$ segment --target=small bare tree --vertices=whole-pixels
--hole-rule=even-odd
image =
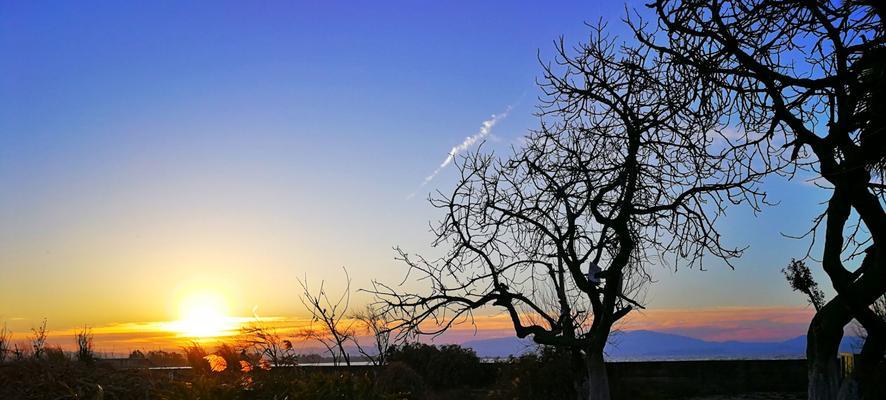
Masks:
[[[293,346],[291,341],[283,338],[279,335],[276,329],[262,322],[257,315],[254,321],[241,327],[241,339],[247,348],[253,348],[259,354],[261,358],[268,360],[272,366],[288,366],[296,364],[296,357]]]
[[[31,355],[35,359],[39,360],[43,358],[46,352],[47,328],[47,320],[45,317],[41,324],[36,328],[32,328],[31,346],[33,351]]]
[[[353,313],[351,317],[354,321],[357,321],[365,334],[373,339],[373,347],[372,351],[360,344],[355,334],[353,341],[358,351],[374,365],[384,365],[386,362],[386,356],[392,344],[392,333],[388,326],[384,311],[371,304],[362,309]]]
[[[12,332],[8,330],[6,322],[0,329],[0,362],[4,362],[9,355],[10,351],[10,343],[12,339]]]
[[[89,364],[95,361],[94,344],[94,337],[91,328],[84,326],[83,329],[76,333],[74,338],[77,345],[77,350],[76,357],[78,361]]]
[[[344,269],[346,286],[341,296],[334,300],[330,299],[325,289],[325,281],[321,281],[319,289],[315,295],[309,288],[307,278],[299,280],[303,293],[300,299],[311,315],[312,326],[303,333],[306,338],[315,340],[323,345],[332,358],[335,366],[343,362],[347,366],[351,366],[351,359],[346,347],[348,343],[353,341],[354,335],[353,320],[346,319],[350,303],[350,288],[351,280],[346,269]],[[312,323],[320,323],[320,328],[314,328]]]

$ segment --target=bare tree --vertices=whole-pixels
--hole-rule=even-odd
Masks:
[[[31,346],[33,351],[31,355],[33,358],[39,360],[43,358],[46,352],[47,326],[47,321],[45,317],[41,324],[36,328],[32,328]]]
[[[353,321],[346,318],[350,303],[350,285],[351,281],[346,269],[344,269],[346,286],[342,294],[336,299],[330,299],[325,289],[325,281],[321,281],[319,289],[315,295],[309,288],[307,278],[299,280],[303,293],[300,299],[311,314],[311,322],[321,324],[319,329],[310,328],[304,331],[305,338],[316,340],[325,347],[332,358],[334,364],[338,365],[343,362],[347,366],[351,365],[350,355],[346,348],[346,344],[353,341],[354,335]]]
[[[809,268],[803,260],[792,259],[788,266],[782,270],[789,284],[794,291],[798,291],[806,295],[809,303],[814,306],[815,310],[818,311],[823,307],[825,300],[824,294],[815,281]]]
[[[396,317],[394,327],[425,334],[439,334],[458,322],[473,322],[474,313],[491,307],[504,311],[510,318],[517,337],[531,337],[537,343],[570,349],[583,381],[575,383],[579,398],[609,399],[609,386],[602,353],[614,324],[642,304],[638,297],[650,279],[646,268],[658,264],[705,267],[705,256],[728,261],[742,253],[741,249],[724,246],[716,226],[726,204],[747,202],[756,208],[766,199],[754,188],[759,175],[748,162],[753,145],[731,146],[708,100],[710,94],[694,80],[670,73],[652,51],[611,40],[598,25],[587,43],[568,50],[561,39],[554,64],[547,64],[541,85],[546,94],[541,107],[542,127],[504,159],[479,150],[457,161],[460,177],[451,194],[438,193],[430,202],[446,214],[434,229],[436,246],[447,250],[438,260],[411,255],[399,249],[399,256],[429,291],[415,294],[377,282],[374,291]]]
[[[0,363],[4,362],[7,358],[10,352],[10,345],[12,338],[12,332],[8,330],[6,322],[0,329]]]
[[[279,335],[276,329],[262,322],[257,315],[254,321],[241,327],[240,334],[245,347],[254,349],[261,359],[266,359],[273,366],[287,366],[296,364],[296,357],[293,346],[291,341],[283,338]]]
[[[636,16],[630,22],[639,40],[666,58],[676,68],[694,73],[704,84],[721,90],[713,98],[729,106],[727,116],[735,116],[746,134],[739,141],[765,141],[783,148],[785,159],[821,175],[831,193],[826,210],[813,220],[812,238],[820,228],[824,235],[822,266],[838,295],[820,309],[809,326],[807,352],[809,363],[809,399],[837,399],[841,377],[836,357],[844,327],[854,316],[869,333],[858,366],[861,381],[882,358],[886,346],[886,326],[868,306],[886,292],[886,213],[883,208],[886,157],[886,55],[883,19],[886,8],[881,0],[654,0],[649,6],[657,16],[653,25]],[[866,397],[878,396],[879,382],[872,381],[861,389]]]
[[[388,326],[387,319],[383,310],[369,303],[364,309],[354,312],[350,318],[359,323],[363,333],[372,338],[374,347],[371,352],[366,346],[360,344],[355,334],[353,341],[358,351],[374,365],[384,365],[386,362],[386,356],[392,344],[392,333]]]
[[[77,351],[76,356],[78,361],[89,364],[95,360],[94,345],[94,337],[91,330],[88,326],[84,326],[79,332],[75,333],[75,341],[77,345]]]

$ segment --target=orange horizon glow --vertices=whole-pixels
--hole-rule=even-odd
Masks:
[[[172,321],[116,323],[92,328],[98,352],[126,353],[138,349],[178,350],[193,341],[208,346],[237,339],[241,326],[258,322],[277,331],[282,337],[295,338],[312,327],[311,319],[292,317],[237,317],[224,315],[224,308],[212,309],[212,301],[200,294],[193,303],[183,302],[181,319]],[[629,315],[616,329],[624,331],[648,330],[683,335],[711,341],[739,340],[744,341],[777,341],[789,339],[804,334],[815,311],[807,307],[711,307],[691,309],[651,309]],[[475,326],[467,323],[454,327],[434,341],[441,343],[461,343],[472,340],[514,336],[514,332],[509,317],[502,314],[475,316]],[[49,345],[70,349],[74,347],[73,334],[83,327],[51,331]],[[296,347],[305,348],[318,347],[314,344],[294,339]],[[14,336],[15,343],[27,340],[28,334],[20,332]],[[191,325],[205,318],[210,327],[195,327]]]

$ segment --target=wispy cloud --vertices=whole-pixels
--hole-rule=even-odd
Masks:
[[[456,156],[478,142],[490,135],[494,126],[500,121],[507,117],[513,106],[508,106],[503,113],[494,114],[488,119],[483,122],[478,132],[466,138],[459,145],[452,147],[444,161],[429,175],[420,183],[419,190],[430,182],[445,168],[454,161]],[[415,196],[416,192],[412,192],[407,197],[408,200]]]

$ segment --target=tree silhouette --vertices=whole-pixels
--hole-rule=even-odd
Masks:
[[[255,351],[259,358],[258,363],[265,359],[273,366],[290,366],[296,364],[296,355],[291,341],[281,337],[276,328],[265,323],[256,315],[253,321],[240,327],[241,342],[245,350],[250,348]]]
[[[522,146],[503,158],[479,150],[458,160],[459,181],[449,194],[439,193],[430,202],[446,214],[435,228],[435,245],[447,251],[439,260],[410,255],[398,248],[399,256],[428,291],[413,294],[376,281],[374,291],[396,317],[393,325],[407,332],[439,334],[458,322],[473,322],[474,313],[489,308],[501,309],[509,316],[517,337],[531,337],[536,342],[570,350],[575,368],[585,371],[577,387],[580,398],[609,399],[609,388],[602,353],[613,326],[635,308],[641,307],[642,288],[651,281],[646,268],[658,264],[704,267],[705,256],[727,261],[741,254],[741,249],[724,246],[716,225],[727,204],[749,203],[756,208],[766,199],[755,187],[760,174],[749,163],[754,145],[730,146],[726,127],[719,122],[708,90],[693,80],[671,72],[650,49],[630,46],[606,36],[602,25],[593,27],[589,42],[568,50],[561,39],[556,59],[544,67],[541,129],[526,136]]]
[[[77,345],[77,350],[76,357],[78,361],[89,364],[93,363],[95,360],[94,345],[94,336],[91,329],[87,326],[84,326],[82,330],[76,332],[74,337]]]
[[[724,117],[735,116],[746,134],[738,140],[765,142],[784,149],[783,158],[820,174],[832,192],[825,212],[815,219],[810,235],[824,234],[822,265],[838,295],[820,309],[808,328],[809,399],[837,399],[840,373],[836,357],[844,326],[854,317],[869,331],[858,366],[863,394],[867,397],[877,396],[878,382],[863,382],[873,366],[881,360],[886,346],[886,326],[868,307],[886,291],[886,214],[884,210],[884,161],[886,157],[886,133],[884,127],[886,56],[883,17],[886,10],[883,1],[765,0],[656,0],[649,5],[657,17],[653,25],[636,16],[630,21],[637,38],[665,58],[677,69],[692,71],[707,85],[721,89],[713,98],[729,107]]]
[[[310,290],[307,278],[299,279],[299,283],[302,289],[301,301],[311,315],[312,324],[316,322],[320,324],[320,329],[314,329],[313,326],[303,331],[302,335],[309,339],[315,340],[322,344],[333,359],[333,364],[338,365],[343,362],[347,366],[351,366],[351,357],[346,348],[347,343],[355,340],[354,321],[347,319],[350,305],[350,287],[351,281],[346,269],[344,268],[346,286],[340,297],[330,298],[325,288],[325,281],[321,281],[318,292],[314,293]]]
[[[814,279],[810,270],[804,261],[792,259],[788,266],[782,270],[789,284],[794,291],[798,291],[806,295],[810,304],[814,306],[815,310],[818,311],[823,307],[825,298],[823,293]]]
[[[2,327],[0,327],[0,363],[4,362],[7,358],[10,352],[10,345],[12,337],[12,332],[8,330],[6,322],[4,322]]]
[[[40,360],[45,356],[46,352],[47,328],[47,320],[45,317],[37,328],[31,328],[32,334],[30,341],[31,342],[32,354],[33,359]]]
[[[365,346],[359,342],[356,333],[352,339],[354,344],[360,354],[364,356],[372,365],[385,365],[387,354],[392,345],[392,333],[388,326],[387,318],[382,310],[374,304],[367,304],[363,309],[356,311],[351,314],[351,319],[358,322],[363,332],[372,338],[372,347]]]

